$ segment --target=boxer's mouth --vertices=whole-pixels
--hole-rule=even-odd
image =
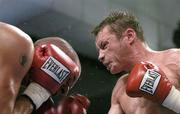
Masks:
[[[106,62],[108,63],[104,63],[104,66],[108,69],[106,70],[110,70],[111,67],[110,62]]]

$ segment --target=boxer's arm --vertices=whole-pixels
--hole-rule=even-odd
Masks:
[[[34,108],[31,101],[29,100],[31,99],[29,99],[24,96],[19,96],[16,101],[14,109],[13,114],[21,114],[19,113],[24,114],[31,114],[33,112]]]
[[[21,84],[20,83],[19,81],[19,84],[15,83],[17,81],[13,79],[14,75],[10,72],[10,66],[9,68],[7,64],[7,66],[5,65],[4,64],[3,69],[0,74],[0,88],[1,92],[0,97],[1,98],[0,103],[0,113],[3,114],[14,114],[13,112],[16,108],[16,97],[18,92],[16,87]],[[23,107],[24,107],[23,103],[22,106]]]
[[[126,93],[131,97],[144,97],[150,100],[160,104],[169,109],[177,113],[180,113],[180,108],[179,110],[180,104],[180,91],[175,88],[168,79],[165,74],[159,67],[154,64],[147,62],[142,62],[136,65],[135,65],[131,72],[130,72],[127,84]]]
[[[25,95],[29,97],[33,102],[34,105],[35,103],[35,108],[38,109],[41,105],[43,103],[52,95],[56,94],[58,92],[62,89],[64,84],[68,87],[66,88],[70,88],[72,84],[76,82],[79,76],[80,72],[79,68],[75,62],[63,51],[55,45],[50,43],[43,43],[45,44],[37,45],[35,48],[34,56],[33,61],[30,72],[31,76],[30,75],[32,82],[31,82],[23,93],[23,95]]]
[[[52,98],[50,98],[44,103],[42,105],[38,110],[34,110],[34,106],[32,104],[32,100],[31,102],[29,98],[28,100],[28,97],[23,96],[19,96],[16,101],[16,103],[14,109],[13,114],[43,114],[52,107],[54,106],[54,100],[53,102]]]
[[[16,97],[15,88],[10,86],[13,86],[11,85],[10,85],[10,81],[13,85],[15,81],[14,79],[13,81],[13,74],[10,72],[9,71],[8,65],[4,65],[3,67],[0,65],[1,68],[4,68],[0,70],[0,92],[1,90],[0,99],[1,99],[0,102],[0,108],[1,114],[11,114],[13,110],[13,108],[15,101]]]
[[[119,78],[113,90],[111,98],[111,106],[109,111],[108,114],[125,114],[122,108],[119,100],[122,95],[123,95],[125,84],[125,82],[127,78],[127,74],[125,74]]]
[[[28,114],[32,112],[34,108],[35,109],[38,109],[41,105],[44,102],[53,94],[54,94],[64,87],[63,86],[64,84],[68,87],[76,80],[80,73],[75,71],[79,71],[76,64],[62,51],[57,47],[53,44],[49,44],[44,44],[36,46],[32,65],[31,67],[30,74],[31,80],[33,80],[26,89],[23,94],[18,100],[14,111],[18,113],[19,112],[23,113],[23,112]],[[73,82],[69,82],[64,80],[68,78],[73,80]],[[23,97],[27,96],[26,97],[28,98],[21,98]],[[66,72],[68,69],[68,75],[67,72]],[[24,103],[25,104],[27,105],[25,107]],[[48,69],[51,68],[50,70]]]
[[[31,39],[28,35],[18,28],[12,25],[6,23],[0,22],[0,70],[0,92],[1,90],[0,99],[0,113],[3,114],[12,114],[14,109],[15,104],[17,95],[19,91],[20,86],[22,79],[28,70],[30,68],[33,57],[34,48],[33,43]]]
[[[121,108],[120,104],[111,104],[111,107],[108,113],[109,114],[122,114],[126,114],[124,113],[123,112]]]

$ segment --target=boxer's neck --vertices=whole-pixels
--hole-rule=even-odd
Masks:
[[[140,42],[142,41],[137,41],[137,42],[133,44],[131,59],[132,60],[130,64],[132,64],[132,68],[136,63],[144,61],[155,62],[156,58],[155,60],[155,57],[157,58],[158,57],[154,55],[158,55],[160,53],[158,52],[153,50],[145,43]]]

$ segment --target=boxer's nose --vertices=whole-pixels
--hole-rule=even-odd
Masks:
[[[103,52],[101,51],[99,51],[98,61],[99,60],[101,62],[103,62],[105,57]]]

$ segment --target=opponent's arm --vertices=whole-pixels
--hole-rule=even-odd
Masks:
[[[31,114],[33,112],[34,108],[31,102],[32,101],[28,101],[30,100],[24,97],[25,96],[22,96],[18,97],[15,103],[14,110],[13,109],[13,114],[21,114],[19,113],[24,114]]]
[[[29,69],[31,65],[33,57],[34,48],[33,43],[31,39],[28,35],[18,28],[12,25],[6,23],[0,22],[0,92],[1,90],[0,99],[1,99],[0,104],[0,110],[1,114],[9,114],[13,113],[13,112],[15,105],[17,94],[18,94],[22,79]]]
[[[24,114],[43,114],[50,109],[55,106],[53,99],[51,97],[45,102],[36,110],[35,111],[31,101],[29,101],[29,99],[23,96],[19,96],[17,100],[16,99],[16,103],[15,105],[13,114],[21,114],[19,113]]]
[[[148,99],[163,105],[163,106],[172,110],[177,113],[180,113],[180,91],[175,88],[170,82],[163,71],[157,66],[151,63],[147,62],[141,62],[134,67],[129,75],[128,80],[127,87],[126,91],[129,96],[134,97],[144,97]]]

